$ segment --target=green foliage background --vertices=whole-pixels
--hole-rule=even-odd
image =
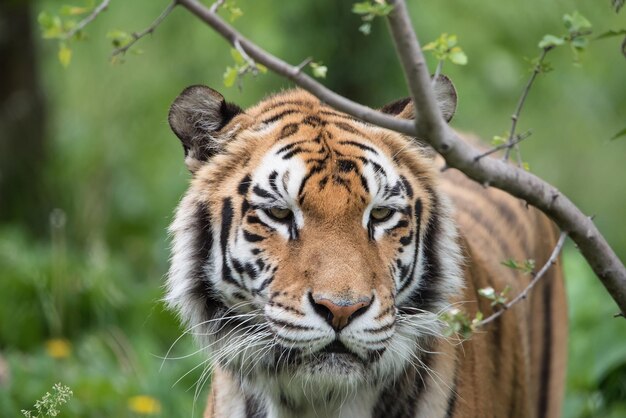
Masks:
[[[128,54],[124,64],[112,66],[108,60],[112,46],[105,36],[110,29],[142,30],[167,6],[167,0],[117,1],[87,29],[88,40],[72,43],[73,59],[67,70],[58,63],[56,42],[37,40],[38,58],[48,113],[45,165],[41,167],[46,186],[38,191],[43,227],[35,229],[24,218],[0,225],[0,351],[9,363],[11,378],[0,390],[0,416],[16,416],[60,380],[75,392],[61,416],[89,417],[134,416],[127,406],[130,396],[146,394],[162,402],[161,416],[199,417],[204,404],[205,386],[193,413],[194,383],[201,377],[201,360],[188,336],[177,343],[171,355],[189,357],[161,362],[181,331],[174,316],[165,311],[160,301],[168,256],[167,226],[190,177],[182,164],[182,148],[167,126],[168,105],[185,86],[200,83],[222,90],[227,99],[247,107],[271,92],[291,86],[273,73],[246,79],[243,91],[223,87],[222,74],[232,60],[226,43],[182,8],[173,12],[154,34],[137,45],[143,55]],[[619,39],[592,42],[579,67],[572,65],[570,52],[563,48],[549,58],[556,71],[541,76],[529,98],[520,123],[521,130],[532,129],[535,134],[522,145],[524,158],[535,173],[556,185],[586,212],[595,214],[598,226],[624,261],[626,242],[623,219],[626,209],[624,162],[626,140],[608,141],[626,122],[626,61],[619,51]],[[460,103],[453,126],[489,138],[505,131],[531,65],[524,58],[538,56],[537,42],[547,33],[562,33],[561,15],[577,9],[593,22],[597,33],[626,26],[624,11],[617,16],[606,3],[576,0],[505,2],[496,1],[427,0],[410,4],[420,39],[430,42],[443,32],[456,33],[470,61],[465,67],[446,65],[443,70],[456,84]],[[326,86],[374,108],[406,94],[403,78],[384,23],[375,19],[369,37],[357,31],[362,21],[350,11],[352,2],[318,1],[238,1],[245,14],[234,24],[264,48],[295,64],[310,56],[328,66]],[[626,323],[611,317],[618,310],[574,248],[566,248],[565,257],[571,322],[568,387],[564,417],[626,417]],[[73,349],[70,357],[56,361],[45,352],[45,340],[58,337],[68,338]],[[61,1],[33,1],[33,10],[57,11]]]

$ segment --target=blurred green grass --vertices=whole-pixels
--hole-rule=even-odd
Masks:
[[[245,80],[243,91],[222,87],[222,74],[231,61],[228,45],[184,10],[176,10],[153,35],[137,44],[143,55],[128,54],[125,64],[112,66],[108,61],[111,48],[105,34],[109,29],[138,30],[148,25],[169,1],[137,0],[113,5],[87,29],[88,40],[73,45],[73,62],[66,70],[57,62],[55,42],[38,41],[38,56],[49,118],[46,146],[42,216],[49,217],[48,228],[33,234],[26,220],[0,226],[0,349],[11,369],[9,384],[0,387],[0,416],[16,416],[59,381],[71,387],[75,395],[61,416],[75,417],[136,416],[128,404],[132,396],[147,395],[161,402],[160,416],[192,416],[194,386],[202,371],[200,355],[160,363],[182,330],[160,302],[168,255],[166,227],[188,180],[179,143],[170,132],[166,118],[170,101],[187,85],[201,83],[217,88],[229,99],[245,107],[290,84],[273,74]],[[572,65],[568,51],[556,51],[550,59],[557,70],[540,78],[521,117],[520,130],[532,129],[534,134],[521,148],[533,171],[559,187],[586,211],[596,214],[596,222],[623,261],[626,250],[623,216],[626,211],[626,192],[623,170],[626,140],[610,142],[608,138],[624,126],[626,106],[626,61],[619,53],[619,43],[617,39],[592,43],[579,68]],[[578,8],[599,30],[626,26],[623,13],[617,17],[608,6],[579,0],[531,1],[507,5],[495,0],[475,2],[428,0],[411,8],[419,35],[426,42],[443,32],[456,33],[470,60],[466,67],[445,66],[444,70],[456,83],[460,102],[453,126],[489,138],[505,130],[530,66],[523,58],[537,55],[536,43],[546,33],[559,33],[562,15]],[[351,4],[328,0],[312,2],[240,1],[245,14],[235,25],[269,51],[297,64],[310,55],[330,68],[324,84],[374,108],[406,94],[403,78],[383,23],[375,22],[369,38],[358,33],[359,18],[349,12]],[[568,247],[564,255],[571,321],[568,386],[564,417],[626,417],[626,325],[611,317],[618,310],[575,249]],[[64,358],[52,358],[45,342],[58,337],[70,343],[71,354]],[[186,356],[196,351],[190,337],[177,342],[173,356]],[[62,2],[47,0],[34,2],[35,9],[55,11]],[[193,416],[201,416],[204,392]]]

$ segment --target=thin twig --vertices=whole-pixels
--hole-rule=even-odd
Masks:
[[[313,57],[308,57],[295,67],[298,72],[301,72],[304,68],[305,67],[313,61]]]
[[[153,21],[151,25],[141,32],[133,32],[131,35],[133,39],[126,44],[116,49],[112,52],[111,57],[114,57],[121,54],[125,54],[132,46],[142,38],[148,35],[148,34],[152,34],[165,18],[169,15],[179,2],[177,0],[173,0],[154,21]]]
[[[389,129],[408,135],[415,136],[415,130],[412,122],[396,118],[350,100],[330,90],[296,67],[289,64],[264,50],[257,45],[247,39],[221,18],[218,14],[214,13],[207,7],[197,0],[178,0],[179,4],[187,9],[210,26],[233,46],[236,38],[249,56],[269,69],[291,80],[304,89],[312,93],[330,106],[343,111],[359,119],[372,123],[381,127]]]
[[[501,309],[474,325],[476,329],[480,328],[493,321],[503,314],[506,311],[522,300],[527,298],[529,293],[538,282],[545,274],[556,262],[564,244],[568,234],[565,232],[561,232],[560,236],[548,260],[537,273],[535,273],[533,278],[523,291],[519,293],[516,297],[507,303],[501,306]]]
[[[511,145],[517,145],[532,134],[531,129],[525,132],[516,136],[511,143],[508,142],[494,147],[487,151],[475,157],[475,161],[479,160],[498,151],[511,147]]]
[[[69,31],[63,35],[62,40],[68,40],[75,35],[91,22],[96,19],[96,17],[106,10],[109,5],[110,0],[103,0],[97,7],[92,10],[92,12]]]
[[[178,3],[194,14],[232,44],[237,38],[242,47],[255,61],[264,65],[270,70],[291,80],[330,106],[366,122],[426,141],[446,160],[447,166],[458,169],[476,182],[496,187],[531,204],[552,218],[561,229],[567,231],[622,312],[626,312],[626,268],[591,220],[565,196],[560,194],[555,198],[555,187],[531,173],[493,158],[475,159],[481,152],[459,137],[438,114],[438,110],[430,82],[430,75],[425,64],[417,70],[425,74],[409,84],[420,122],[418,131],[412,121],[398,119],[352,101],[330,90],[306,74],[269,53],[245,38],[198,0],[178,0]],[[401,43],[396,42],[399,55],[423,62],[424,58],[416,38],[410,38]],[[411,25],[409,17],[399,23],[397,19],[391,19],[397,7],[389,15],[389,28],[403,32],[403,25]],[[406,74],[415,66],[403,65]],[[406,44],[416,44],[418,48],[407,48]],[[415,50],[418,55],[408,54]],[[405,6],[401,13],[406,14]]]
[[[210,12],[213,13],[217,13],[218,9],[224,4],[225,0],[216,0],[210,8]]]
[[[257,66],[255,62],[245,51],[241,46],[241,45],[238,39],[235,39],[233,43],[233,44],[235,48],[240,54],[247,64],[246,69],[246,71],[251,71],[254,75],[258,75],[258,70]]]
[[[444,60],[439,60],[437,64],[435,72],[432,78],[432,85],[434,89],[434,85],[435,86],[440,74],[441,74],[443,66]]]
[[[511,150],[515,145],[518,155],[518,166],[521,165],[519,151],[519,149],[514,142],[516,127],[524,104],[532,86],[537,76],[541,73],[543,62],[547,54],[553,47],[549,46],[542,49],[542,52],[524,89],[519,99],[515,110],[511,117],[511,127],[509,133],[509,137],[507,141],[508,146],[505,152],[503,159],[504,161],[508,161]]]

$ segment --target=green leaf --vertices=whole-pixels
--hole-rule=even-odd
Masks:
[[[526,171],[530,171],[530,166],[528,162],[522,162],[522,168]]]
[[[238,72],[236,68],[232,67],[227,67],[225,72],[223,76],[223,82],[226,87],[232,87],[234,84],[238,76]]]
[[[65,5],[61,7],[60,12],[62,15],[69,16],[77,16],[85,13],[89,11],[89,8],[85,7],[79,7],[67,5]]]
[[[242,9],[236,5],[236,1],[234,0],[229,0],[227,1],[226,1],[223,7],[229,14],[229,20],[231,23],[235,21],[239,18],[244,14]]]
[[[528,259],[524,261],[524,265],[522,269],[524,272],[529,274],[533,272],[535,269],[535,260],[533,259]]]
[[[512,259],[508,259],[506,260],[501,262],[501,264],[512,269],[519,269],[520,267],[516,261]]]
[[[478,289],[478,293],[479,295],[491,300],[495,300],[496,296],[495,290],[491,287],[486,287],[484,288]]]
[[[553,47],[562,45],[566,42],[565,41],[562,37],[558,37],[550,34],[548,34],[543,37],[541,41],[539,42],[538,47],[542,49],[550,47]]]
[[[259,71],[259,72],[263,74],[267,73],[268,70],[266,66],[262,65],[263,64],[255,63],[256,67]]]
[[[491,143],[493,146],[497,146],[505,144],[508,140],[509,134],[510,136],[509,131],[505,132],[501,135],[493,135]]]
[[[69,65],[71,61],[72,55],[72,51],[65,43],[61,43],[59,48],[58,57],[59,60],[63,67],[67,68]]]
[[[614,135],[610,138],[611,141],[616,140],[619,138],[624,137],[626,137],[626,126],[625,128],[621,130]]]
[[[62,25],[64,33],[65,32],[67,32],[73,29],[76,25],[76,20],[72,19],[62,22],[64,23]]]
[[[319,78],[325,78],[327,73],[328,68],[320,63],[312,62],[309,64],[312,69],[312,73],[314,77]]]
[[[352,12],[356,14],[368,14],[372,12],[372,4],[368,1],[364,1],[360,3],[354,3],[352,8]]]
[[[448,49],[450,49],[457,45],[457,39],[458,41],[457,35],[453,35],[455,34],[448,36],[446,40],[445,38],[445,42],[446,44]]]
[[[371,24],[369,23],[364,23],[359,27],[359,31],[365,35],[369,35],[371,32]]]
[[[120,30],[111,30],[106,34],[106,38],[110,39],[114,48],[118,48],[126,46],[130,42],[131,42],[133,38],[131,34],[127,32]]]
[[[38,21],[42,30],[42,37],[45,39],[53,39],[61,37],[64,33],[63,28],[63,23],[60,17],[55,15],[52,15],[46,12],[41,12],[38,17]]]
[[[468,61],[468,59],[465,53],[458,47],[454,47],[450,52],[449,57],[450,61],[455,64],[460,65],[466,65]]]
[[[428,43],[421,49],[424,51],[429,51],[433,50],[437,47],[438,43],[437,41],[433,41]]]
[[[39,13],[37,20],[41,28],[45,30],[50,28],[53,26],[53,22],[54,18],[50,13],[43,11]]]
[[[245,64],[245,60],[241,54],[237,49],[233,48],[231,48],[230,52],[232,57],[236,64],[240,65],[244,65]]]
[[[575,11],[570,15],[566,13],[563,17],[563,21],[565,26],[569,32],[577,32],[583,29],[590,29],[592,25],[584,16],[577,11]]]
[[[573,39],[572,38],[571,45],[575,48],[581,50],[586,48],[588,44],[588,39],[583,37],[577,37]]]
[[[596,40],[604,39],[619,36],[626,35],[626,29],[621,29],[619,30],[610,30],[603,33],[594,38]]]
[[[243,12],[241,8],[237,7],[233,7],[229,9],[229,13],[230,13],[229,19],[231,23],[233,22],[242,16],[243,16]]]

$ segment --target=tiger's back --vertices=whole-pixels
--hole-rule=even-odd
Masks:
[[[554,226],[542,214],[497,190],[481,187],[449,169],[442,175],[430,154],[410,138],[356,120],[329,107],[304,91],[288,91],[269,98],[246,111],[226,102],[218,92],[198,85],[185,90],[172,106],[169,123],[184,145],[187,166],[194,177],[172,223],[173,245],[167,299],[213,358],[214,372],[206,417],[371,417],[400,418],[425,417],[559,417],[564,372],[566,331],[565,300],[559,265],[552,268],[527,298],[465,342],[445,337],[441,313],[459,307],[473,317],[478,312],[491,313],[490,301],[478,295],[478,290],[490,286],[498,292],[509,286],[511,296],[523,290],[532,277],[504,266],[501,261],[534,259],[538,267],[546,261],[556,241]],[[437,92],[444,115],[451,117],[455,97],[444,81]],[[414,112],[406,100],[381,109],[399,117],[410,117]]]
[[[567,318],[566,297],[560,261],[546,272],[527,297],[463,344],[464,351],[456,354],[464,359],[464,369],[461,373],[459,392],[481,399],[483,410],[469,413],[462,406],[455,417],[560,417],[567,361]],[[509,287],[507,294],[509,300],[524,290],[532,278],[531,274],[505,266],[506,260],[514,260],[521,264],[526,260],[533,260],[537,270],[546,263],[557,242],[558,233],[553,223],[538,210],[497,189],[483,187],[456,171],[449,171],[442,175],[441,189],[452,199],[468,262],[466,269],[466,288],[462,300],[479,302],[464,304],[471,317],[478,309],[486,315],[494,311],[489,300],[478,295],[477,290],[490,287],[499,292]]]

